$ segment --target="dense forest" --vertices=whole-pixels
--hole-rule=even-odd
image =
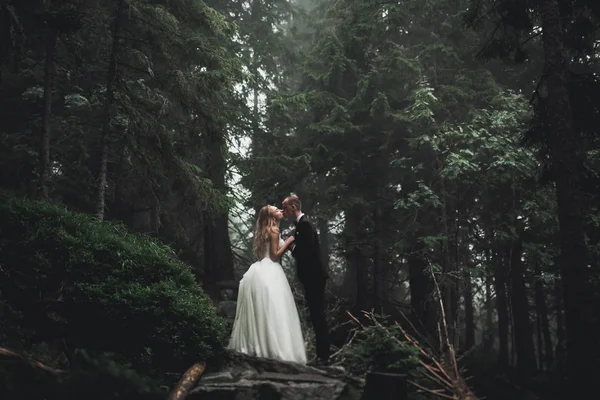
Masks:
[[[161,398],[193,362],[218,360],[228,339],[231,321],[217,314],[217,305],[233,292],[252,259],[252,235],[256,214],[265,203],[279,206],[285,197],[295,192],[317,226],[331,278],[327,290],[334,361],[359,377],[372,370],[399,371],[413,376],[415,398],[454,398],[451,389],[428,389],[413,343],[443,363],[458,363],[454,379],[467,383],[480,399],[588,399],[600,370],[600,4],[593,0],[402,0],[0,0],[0,357],[0,397],[10,399],[99,398]],[[283,263],[296,294],[301,292],[290,257]],[[300,293],[297,298],[309,342],[313,340]]]

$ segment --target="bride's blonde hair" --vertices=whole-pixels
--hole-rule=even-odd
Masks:
[[[263,259],[266,245],[270,243],[270,237],[271,233],[275,233],[279,234],[279,224],[273,214],[273,207],[266,205],[260,209],[258,216],[254,233],[253,248],[253,253],[258,260]]]

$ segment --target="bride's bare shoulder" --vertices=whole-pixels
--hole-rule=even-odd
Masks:
[[[278,239],[279,238],[280,232],[278,228],[274,227],[270,230],[269,234],[270,238],[274,239]]]

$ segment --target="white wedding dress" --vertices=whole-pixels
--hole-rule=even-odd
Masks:
[[[239,288],[236,313],[231,337],[228,348],[236,351],[254,356],[306,364],[307,359],[305,346],[296,304],[287,278],[280,263],[271,261],[268,245],[263,259],[252,264],[239,283]],[[280,237],[279,246],[283,245],[284,241]]]

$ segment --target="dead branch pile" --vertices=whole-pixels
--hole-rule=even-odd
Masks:
[[[419,363],[426,373],[427,380],[431,383],[430,388],[411,380],[407,382],[412,385],[420,392],[428,393],[442,399],[461,400],[479,400],[466,383],[458,364],[454,347],[450,340],[442,298],[437,281],[432,271],[433,281],[435,285],[441,313],[441,321],[438,325],[438,333],[440,344],[440,355],[436,357],[421,344],[417,339],[412,337],[398,322],[394,322],[404,337],[399,338],[380,322],[373,312],[362,311],[365,317],[389,337],[400,342],[404,340],[416,348],[419,354]],[[348,314],[357,325],[349,341],[332,356],[335,357],[342,353],[344,349],[351,345],[358,331],[366,328],[355,316],[348,312]],[[417,331],[407,318],[403,315],[405,319],[415,332]]]
[[[384,325],[380,322],[377,316],[372,312],[363,311],[363,315],[375,326],[387,336],[399,342],[404,339],[418,350],[419,356],[419,363],[425,372],[427,379],[431,382],[431,387],[427,387],[412,380],[406,381],[412,385],[420,392],[425,392],[442,399],[461,400],[479,400],[467,385],[466,381],[461,374],[452,345],[448,342],[446,343],[447,351],[443,361],[439,358],[426,351],[419,341],[407,333],[407,332],[398,322],[394,322],[404,337],[403,339],[396,336]],[[345,347],[350,344],[358,331],[365,328],[363,324],[353,315],[348,313],[351,318],[356,322],[358,326],[354,332],[352,338]],[[337,352],[339,353],[344,349],[341,349]]]

